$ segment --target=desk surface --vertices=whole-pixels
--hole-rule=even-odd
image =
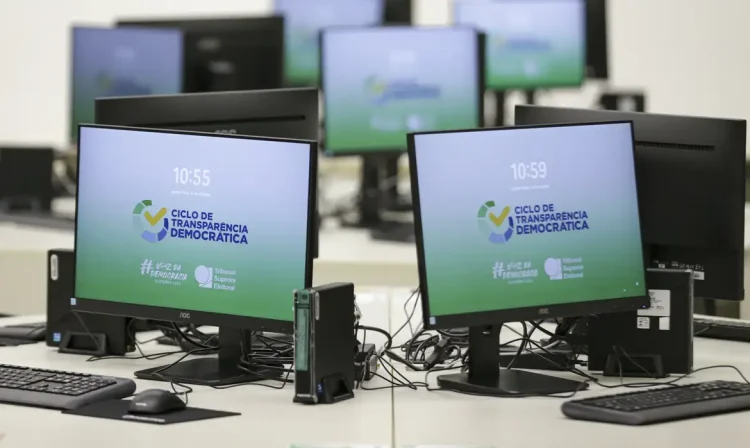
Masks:
[[[6,434],[1,448],[15,448],[67,446],[100,448],[168,447],[222,446],[273,447],[286,448],[293,444],[315,445],[338,444],[390,444],[392,435],[392,390],[357,391],[355,399],[332,405],[307,406],[293,403],[293,386],[289,385],[281,391],[254,385],[223,390],[195,387],[189,398],[189,406],[239,412],[242,416],[164,426],[64,415],[57,411],[0,404],[0,434]],[[60,354],[42,344],[0,348],[0,359],[6,363],[62,370],[126,377],[131,377],[135,370],[167,364],[178,358],[169,357],[156,361],[125,359],[104,360],[86,363],[84,356]],[[363,323],[388,329],[388,293],[358,294],[358,302],[363,314]],[[165,383],[136,380],[139,391],[152,388],[169,388]],[[144,346],[147,353],[165,352],[165,348],[151,343]],[[14,323],[9,319],[0,320],[0,324]]]
[[[517,399],[477,397],[445,391],[426,392],[423,388],[416,391],[405,388],[394,389],[394,436],[399,446],[422,444],[532,448],[563,446],[602,448],[685,448],[719,446],[723,448],[746,447],[750,446],[750,427],[747,423],[750,411],[636,428],[614,425],[576,421],[565,418],[560,409],[564,399],[556,398],[531,398]],[[720,365],[734,365],[750,378],[750,344],[695,338],[695,368]],[[682,383],[717,380],[743,381],[733,369],[722,368],[699,372],[686,379]],[[408,294],[402,292],[393,297],[391,305],[391,327],[395,332],[406,320],[403,304]],[[578,393],[575,398],[634,391],[626,388],[610,389],[592,385],[589,390]],[[410,381],[425,382],[425,373],[410,371],[397,363],[397,367]],[[407,329],[393,342],[397,345],[404,343],[410,335]],[[437,388],[436,378],[440,373],[432,373],[427,377],[431,387]],[[411,323],[419,325],[421,313],[418,306]],[[508,340],[517,338],[515,334],[504,331],[500,339]],[[605,384],[618,385],[620,380],[612,377]],[[580,379],[572,374],[558,373],[565,378]]]

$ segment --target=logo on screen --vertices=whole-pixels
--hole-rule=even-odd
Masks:
[[[365,90],[373,103],[381,105],[390,102],[404,100],[434,99],[440,97],[441,91],[440,86],[422,84],[415,80],[409,79],[383,80],[371,75],[365,81]]]
[[[494,244],[503,244],[510,240],[514,233],[514,221],[512,216],[510,216],[511,208],[508,206],[502,207],[496,206],[495,201],[486,201],[480,208],[478,212],[478,218],[480,230],[484,236],[489,235],[488,240]]]
[[[152,200],[144,200],[136,204],[133,213],[133,220],[135,228],[141,232],[141,237],[145,240],[152,243],[159,242],[166,238],[169,233],[169,219],[167,215],[168,212],[166,208],[159,208],[153,205]]]

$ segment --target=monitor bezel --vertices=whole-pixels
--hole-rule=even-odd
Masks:
[[[185,41],[185,34],[181,29],[163,28],[146,28],[134,27],[122,28],[91,25],[78,25],[74,24],[70,26],[68,35],[70,51],[68,57],[69,66],[68,75],[69,76],[68,83],[69,87],[68,92],[68,118],[66,132],[67,136],[67,140],[70,145],[77,145],[77,133],[75,137],[71,134],[74,124],[77,128],[81,123],[74,123],[75,104],[76,94],[74,70],[76,65],[75,42],[76,33],[83,30],[90,31],[114,31],[125,30],[125,32],[132,32],[173,33],[179,35],[180,45],[180,64],[179,89],[181,93],[184,87],[184,73],[185,53],[184,49]],[[94,114],[95,110],[96,99],[94,99]],[[176,94],[163,94],[166,95],[177,95]],[[116,98],[114,97],[104,97],[107,98]]]
[[[127,303],[91,298],[77,297],[74,282],[73,299],[71,299],[71,308],[75,311],[122,316],[145,319],[151,319],[190,324],[195,323],[222,326],[238,329],[248,329],[286,333],[291,333],[293,329],[293,314],[288,321],[258,317],[233,315],[229,314]],[[317,142],[311,140],[278,138],[182,131],[107,125],[81,124],[79,128],[79,136],[83,128],[111,129],[140,132],[170,134],[190,135],[207,137],[297,143],[309,145],[310,155],[307,220],[307,233],[305,257],[304,289],[312,286],[313,265],[312,248],[314,238],[317,189],[317,163],[318,153]],[[80,169],[81,150],[79,145],[76,158],[76,169]],[[292,307],[293,291],[289,290],[290,310]],[[77,251],[74,249],[74,266],[77,266]],[[74,234],[74,248],[77,246],[77,230]],[[76,206],[75,219],[76,227],[78,222],[78,209]],[[79,189],[76,189],[76,204],[79,198]]]
[[[559,88],[574,88],[582,86],[585,82],[587,78],[588,65],[587,44],[586,0],[564,0],[569,2],[578,1],[582,10],[581,35],[583,37],[582,46],[583,55],[582,62],[582,74],[580,80],[573,83],[552,83],[530,86],[525,86],[515,85],[510,83],[502,86],[496,85],[491,85],[487,73],[485,73],[486,85],[487,91],[497,91],[501,92],[511,90],[531,91],[544,89]],[[450,11],[452,23],[458,26],[470,26],[470,24],[462,23],[457,23],[457,12],[462,4],[481,4],[487,6],[500,3],[509,3],[554,2],[551,0],[507,0],[503,2],[498,1],[476,2],[467,2],[455,1]],[[485,71],[489,71],[490,62],[486,52],[491,33],[485,32],[486,36],[485,42],[484,67]]]
[[[503,127],[414,133],[408,134],[408,152],[412,198],[414,210],[414,224],[418,271],[419,287],[424,328],[430,330],[502,324],[508,322],[524,321],[557,317],[567,317],[616,312],[648,308],[650,301],[648,293],[644,295],[541,306],[472,312],[468,313],[431,316],[430,312],[429,287],[427,281],[418,173],[418,167],[415,141],[415,137],[421,135],[478,132],[511,131],[525,129],[554,128],[578,126],[596,126],[616,124],[629,124],[631,132],[631,157],[635,168],[634,122],[626,120],[591,123],[575,123]],[[645,282],[646,267],[644,262],[643,277]],[[640,230],[640,212],[638,212],[638,222]],[[431,317],[437,318],[436,323],[431,322]]]
[[[410,30],[416,32],[428,32],[438,30],[459,30],[470,31],[474,33],[477,52],[476,56],[477,64],[477,121],[476,126],[481,127],[484,123],[484,93],[486,89],[485,80],[485,34],[475,28],[467,26],[441,26],[415,27],[403,25],[389,25],[385,26],[354,27],[350,26],[339,26],[326,28],[319,33],[319,71],[320,88],[324,93],[325,77],[325,72],[323,68],[324,52],[324,39],[327,34],[337,32],[375,30],[382,32],[397,30]],[[329,123],[328,104],[325,93],[322,97],[323,123],[320,144],[322,153],[328,157],[377,156],[392,156],[406,153],[408,146],[408,132],[404,133],[407,138],[404,148],[386,148],[382,147],[366,148],[359,148],[352,150],[328,150],[327,145],[328,123]],[[443,131],[429,131],[433,132],[445,132]]]

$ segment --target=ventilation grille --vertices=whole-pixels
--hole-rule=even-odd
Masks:
[[[700,151],[714,151],[716,146],[706,145],[695,145],[687,144],[667,143],[659,142],[639,141],[635,142],[636,147],[649,148],[672,149],[677,150]]]

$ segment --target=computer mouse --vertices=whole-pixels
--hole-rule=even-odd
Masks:
[[[158,414],[171,412],[179,410],[185,409],[186,405],[184,401],[177,395],[170,391],[159,389],[150,389],[139,393],[134,396],[127,411],[132,414]]]

